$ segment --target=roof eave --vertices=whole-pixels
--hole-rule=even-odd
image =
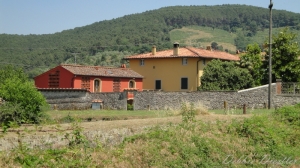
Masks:
[[[125,78],[145,78],[142,76],[112,76],[98,75],[94,75],[80,74],[73,74],[75,75],[82,76],[86,76],[101,77],[110,77]]]

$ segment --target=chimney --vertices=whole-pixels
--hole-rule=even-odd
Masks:
[[[126,68],[126,64],[122,64],[121,67],[122,68]]]
[[[212,50],[211,46],[207,46],[206,49],[207,50],[212,51]]]
[[[152,55],[155,55],[156,53],[156,48],[155,44],[152,48]]]
[[[174,56],[178,56],[179,54],[179,43],[177,42],[176,41],[173,45],[174,49],[173,47],[173,54]]]

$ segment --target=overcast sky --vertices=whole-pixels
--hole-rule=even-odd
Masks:
[[[0,0],[0,33],[13,34],[50,34],[77,27],[85,26],[97,22],[104,20],[109,20],[131,14],[144,12],[148,10],[158,9],[162,7],[182,5],[180,6],[199,5],[211,5],[234,4],[245,4],[267,8],[271,0],[104,0],[27,0]],[[273,0],[274,5],[274,9],[280,9],[300,13],[300,0]]]

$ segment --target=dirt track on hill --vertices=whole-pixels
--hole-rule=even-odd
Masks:
[[[144,132],[149,128],[158,125],[162,126],[171,123],[176,124],[182,121],[182,116],[176,116],[174,117],[154,118],[140,119],[122,120],[106,121],[84,122],[78,124],[82,129],[83,134],[91,141],[97,139],[104,143],[108,145],[114,145],[120,143],[126,137],[136,134]],[[71,132],[75,127],[70,124],[58,124],[54,125],[28,126],[23,126],[19,128],[15,129],[11,129],[5,134],[1,133],[0,142],[0,151],[7,150],[11,149],[17,146],[20,140],[25,143],[30,147],[41,147],[44,143],[50,144],[54,147],[62,146],[68,144],[68,140],[64,139],[65,134]],[[229,121],[233,119],[241,119],[246,118],[252,115],[221,115],[211,114],[209,115],[202,115],[196,116],[196,120],[200,120],[206,122],[213,122],[218,120],[223,121]]]

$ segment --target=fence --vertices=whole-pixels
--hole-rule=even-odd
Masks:
[[[286,95],[300,95],[300,83],[292,82],[282,82],[281,85],[281,94]]]

